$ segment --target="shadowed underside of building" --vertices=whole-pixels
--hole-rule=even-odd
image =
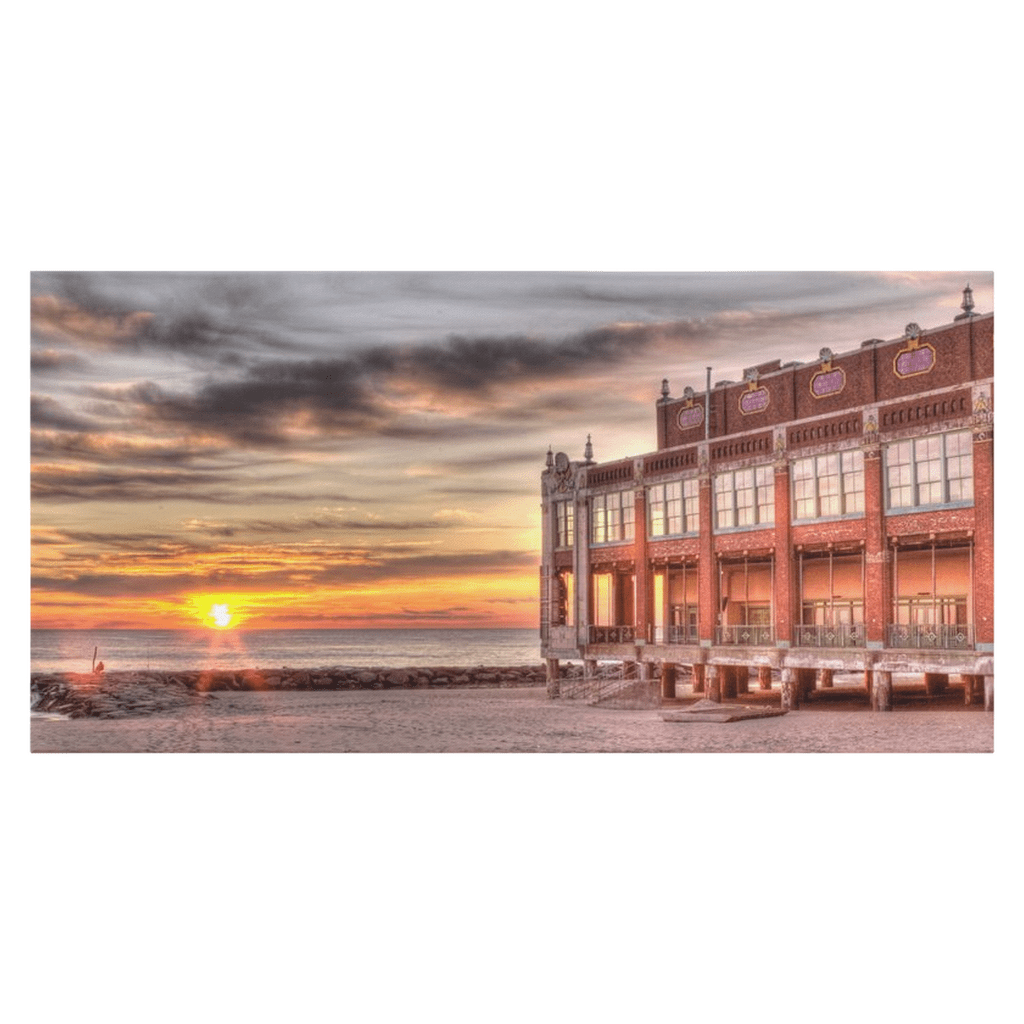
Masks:
[[[718,699],[746,691],[752,672],[765,689],[778,679],[784,706],[793,707],[815,685],[830,686],[834,672],[862,672],[874,708],[891,710],[893,674],[920,676],[929,694],[941,693],[954,678],[967,699],[994,706],[993,314],[976,315],[969,287],[959,316],[950,324],[926,331],[911,323],[895,341],[871,340],[838,355],[826,348],[812,364],[769,362],[745,370],[743,382],[720,381],[672,398],[667,379],[656,405],[657,451],[608,463],[595,463],[589,438],[582,462],[550,453],[542,479],[541,642],[551,696],[559,695],[562,660],[582,660],[589,673],[599,663],[622,662],[625,675],[643,680],[660,675],[663,694],[671,696],[679,666],[691,671],[694,691]]]

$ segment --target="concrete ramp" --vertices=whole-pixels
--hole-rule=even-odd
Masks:
[[[660,715],[665,722],[713,722],[718,723],[739,721],[749,719],[783,716],[787,711],[780,708],[763,706],[759,707],[743,705],[726,705],[707,699],[703,699],[687,708],[679,710],[663,711]]]

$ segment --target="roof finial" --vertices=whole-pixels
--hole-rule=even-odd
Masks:
[[[546,465],[548,469],[552,468],[554,463],[552,448],[550,446],[547,452],[546,461]]]
[[[973,298],[973,293],[969,282],[963,290],[963,300],[961,304],[962,313],[955,318],[957,320],[972,317],[975,304]]]
[[[663,400],[667,400],[670,396],[669,380],[666,378],[661,381],[661,396]]]
[[[588,432],[584,454],[586,463],[593,463],[593,448],[591,440],[591,436]]]

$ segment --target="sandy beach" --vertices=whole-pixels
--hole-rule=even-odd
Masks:
[[[679,724],[662,721],[659,710],[614,710],[548,698],[544,687],[446,690],[217,692],[194,706],[145,716],[114,719],[74,719],[34,716],[30,727],[32,752],[822,752],[992,752],[994,715],[976,707],[898,707],[890,713],[873,712],[863,705],[809,705],[780,717],[728,723]]]

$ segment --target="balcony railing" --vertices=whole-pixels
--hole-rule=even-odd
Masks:
[[[774,628],[769,625],[728,625],[716,627],[717,643],[725,645],[730,644],[749,646],[765,646],[774,644]]]
[[[795,644],[802,647],[865,647],[866,631],[863,624],[841,624],[832,626],[816,625],[800,625],[796,627]]]
[[[623,625],[607,626],[591,625],[589,629],[589,643],[594,644],[608,644],[633,642],[635,635],[634,625]]]
[[[697,625],[669,625],[667,632],[667,642],[673,644],[695,644],[699,642],[699,633]]]
[[[927,625],[889,624],[887,632],[887,646],[891,648],[924,649],[972,649],[974,645],[974,630],[972,625]]]

